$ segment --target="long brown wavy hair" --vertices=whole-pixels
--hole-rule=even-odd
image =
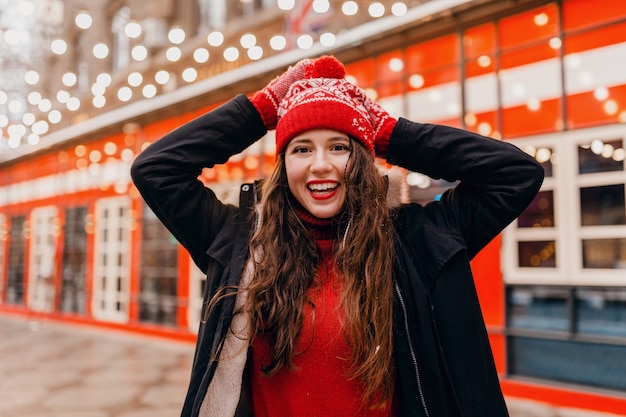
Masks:
[[[338,235],[335,240],[334,257],[341,283],[340,306],[344,321],[344,335],[351,348],[349,378],[360,379],[364,390],[363,402],[372,408],[383,407],[392,399],[394,371],[392,355],[392,306],[393,300],[392,267],[394,256],[391,214],[386,205],[387,180],[379,172],[371,155],[359,142],[351,140],[351,161],[345,171],[346,200],[342,213]],[[262,370],[269,377],[284,367],[294,368],[292,360],[294,349],[303,324],[305,306],[315,307],[307,297],[307,291],[315,282],[315,275],[321,258],[314,239],[292,206],[297,203],[289,190],[283,154],[279,155],[272,176],[263,182],[260,225],[251,239],[251,256],[255,259],[253,276],[244,308],[251,318],[252,335],[263,333],[269,336],[273,358]]]

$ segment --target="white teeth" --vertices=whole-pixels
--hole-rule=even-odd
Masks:
[[[311,191],[321,192],[325,191],[332,190],[338,187],[338,183],[316,183],[314,184],[309,184],[308,187]]]

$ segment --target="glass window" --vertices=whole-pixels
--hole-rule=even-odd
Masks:
[[[519,253],[518,264],[519,267],[529,267],[556,268],[556,243],[553,239],[546,241],[518,241],[518,255]]]
[[[543,339],[516,336],[508,338],[508,347],[510,352],[508,366],[509,372],[513,374],[564,382],[618,390],[626,391],[626,346],[572,341]]]
[[[626,224],[624,184],[611,185],[580,188],[581,222],[581,226],[614,225],[619,225]]]
[[[581,333],[622,337],[626,337],[626,289],[579,289],[576,291],[577,319],[577,332]]]
[[[583,255],[583,268],[589,268],[616,269],[621,269],[626,268],[626,238],[610,238],[606,239],[585,239],[582,241]]]
[[[624,162],[625,153],[622,140],[612,140],[604,141],[597,139],[587,144],[578,146],[578,157],[579,173],[584,174],[601,172],[624,171]]]
[[[84,314],[86,297],[85,288],[86,277],[87,237],[86,227],[87,211],[87,207],[68,208],[65,212],[64,239],[64,247],[62,261],[62,276],[61,299],[60,310],[65,312],[78,313]]]
[[[546,190],[538,193],[530,204],[518,218],[518,227],[524,228],[533,227],[555,227],[554,206],[554,194],[552,190]]]
[[[568,331],[570,328],[570,323],[568,311],[568,304],[569,292],[564,289],[546,287],[528,288],[515,287],[507,290],[507,298],[508,322],[510,328],[517,328],[558,331]]]
[[[173,236],[162,224],[153,212],[144,204],[143,210],[142,231],[140,315],[140,320],[150,322],[173,326],[177,324],[176,320],[177,302],[177,261],[178,247],[177,242]]]
[[[556,157],[555,153],[552,147],[546,146],[535,147],[535,146],[528,145],[521,147],[524,151],[536,159],[542,166],[544,170],[545,177],[553,177],[553,161]]]
[[[24,277],[26,242],[25,236],[26,228],[26,216],[13,216],[10,221],[9,244],[9,252],[6,297],[6,302],[14,304],[24,304]]]

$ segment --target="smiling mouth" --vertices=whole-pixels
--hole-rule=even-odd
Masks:
[[[307,186],[308,190],[312,192],[314,194],[323,194],[332,192],[336,190],[339,186],[339,184],[335,182],[330,182],[328,183],[316,183],[308,184]]]

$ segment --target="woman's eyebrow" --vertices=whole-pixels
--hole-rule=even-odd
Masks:
[[[294,139],[287,145],[286,149],[292,148],[299,145],[308,144],[312,143],[313,142],[309,139],[305,138],[296,138],[298,139]]]

